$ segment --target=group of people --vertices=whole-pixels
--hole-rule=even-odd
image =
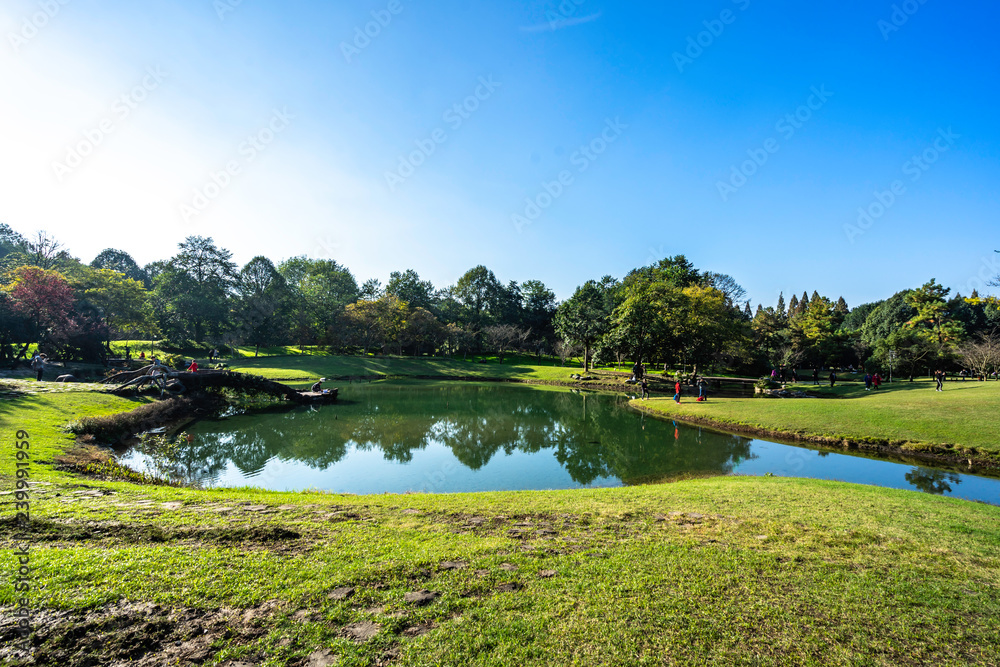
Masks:
[[[866,391],[873,390],[871,389],[878,390],[882,382],[882,379],[878,372],[874,373],[875,374],[868,373],[864,376],[864,380]]]
[[[790,374],[791,381],[796,384],[799,380],[797,367],[792,367],[789,371],[783,364],[782,366],[772,369],[771,375],[772,381],[786,383]],[[818,380],[818,371],[814,373],[814,379]]]
[[[698,378],[696,384],[699,390],[699,394],[696,400],[702,402],[708,400],[708,384],[704,378]],[[641,399],[645,400],[649,398],[648,381],[644,375],[640,381],[641,393]],[[678,405],[681,401],[682,387],[680,380],[675,380],[675,394],[673,399]]]
[[[945,380],[947,375],[946,371],[940,370],[936,370],[933,375],[936,385],[936,391],[943,391],[943,384]]]

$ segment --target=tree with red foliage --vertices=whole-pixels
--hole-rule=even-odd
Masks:
[[[74,302],[73,291],[65,278],[57,272],[33,266],[22,266],[13,271],[14,280],[9,289],[10,306],[14,313],[26,319],[29,324],[30,335],[41,343],[48,340],[56,329],[62,326],[68,321]],[[24,353],[31,341],[24,341],[25,345],[18,357]]]

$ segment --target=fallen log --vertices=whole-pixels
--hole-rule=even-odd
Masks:
[[[174,371],[152,375],[145,375],[128,380],[123,384],[106,392],[121,396],[132,394],[145,385],[162,379],[163,383],[159,384],[161,391],[196,391],[210,389],[229,389],[245,393],[263,394],[285,399],[301,404],[332,401],[336,399],[337,390],[333,389],[327,394],[316,394],[312,392],[301,392],[285,385],[253,375],[230,371],[205,370],[207,371],[181,372]]]

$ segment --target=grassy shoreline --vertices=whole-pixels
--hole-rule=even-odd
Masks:
[[[1000,441],[996,440],[992,417],[1000,405],[1000,383],[950,383],[944,393],[935,392],[931,381],[916,381],[881,389],[879,393],[867,392],[857,385],[823,389],[828,399],[740,399],[711,397],[707,403],[696,402],[692,396],[684,396],[680,405],[667,398],[653,398],[647,401],[632,400],[630,406],[651,416],[717,428],[722,430],[837,448],[906,456],[931,462],[942,462],[984,472],[996,472],[1000,467]],[[809,386],[799,385],[791,388],[808,390]]]

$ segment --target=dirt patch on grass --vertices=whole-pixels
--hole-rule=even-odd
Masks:
[[[155,524],[110,522],[58,522],[36,518],[25,524],[19,523],[12,517],[0,519],[0,536],[5,542],[13,539],[15,534],[22,540],[26,539],[39,543],[69,543],[109,541],[117,543],[142,544],[181,542],[187,543],[194,542],[228,545],[243,544],[261,544],[268,545],[299,540],[303,535],[278,525],[166,528]]]
[[[248,610],[226,608],[218,610],[171,609],[150,603],[135,604],[125,602],[87,611],[37,611],[32,621],[33,632],[29,639],[34,652],[33,659],[13,647],[17,639],[16,620],[9,609],[0,610],[0,657],[8,665],[59,665],[65,667],[86,667],[126,663],[135,667],[187,666],[200,665],[212,658],[225,644],[232,642],[250,642],[264,634],[269,613],[255,614]]]

